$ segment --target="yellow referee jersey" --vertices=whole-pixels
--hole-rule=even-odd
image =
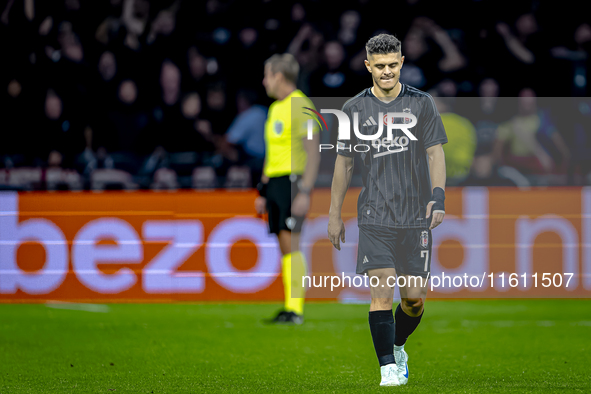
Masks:
[[[303,175],[305,168],[307,156],[302,140],[307,136],[307,120],[312,118],[302,113],[307,111],[303,107],[315,108],[312,103],[300,90],[296,90],[282,100],[278,100],[271,104],[265,126],[265,143],[266,151],[264,173],[267,177],[278,177],[292,174]],[[302,98],[306,100],[297,100],[298,108],[301,101],[307,103],[301,106],[301,111],[292,115],[292,98]],[[314,121],[314,134],[319,131]]]

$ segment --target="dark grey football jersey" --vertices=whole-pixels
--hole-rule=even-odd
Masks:
[[[428,160],[426,149],[434,145],[447,143],[447,138],[443,124],[432,97],[428,94],[410,86],[402,84],[401,92],[396,99],[388,103],[382,101],[373,95],[369,87],[345,103],[342,110],[348,115],[351,122],[351,138],[347,140],[339,140],[337,144],[337,153],[345,156],[357,158],[356,165],[362,164],[363,187],[358,198],[358,225],[376,225],[394,228],[427,228],[426,208],[432,196],[432,191]],[[406,129],[417,139],[414,140],[399,128],[392,129],[392,140],[385,140],[387,135],[387,113],[398,113],[413,114],[417,121],[416,126]],[[378,140],[370,141],[359,139],[353,131],[354,113],[357,113],[357,125],[360,135],[372,135],[377,133],[379,122],[383,122],[382,133]],[[396,117],[391,123],[409,123],[412,119],[404,117]]]

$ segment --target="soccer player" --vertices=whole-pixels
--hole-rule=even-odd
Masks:
[[[314,127],[313,138],[307,140],[307,122],[301,111],[292,115],[292,98],[304,98],[299,102],[306,103],[302,107],[313,108],[312,102],[295,86],[300,66],[292,54],[275,54],[265,62],[263,83],[268,95],[277,100],[270,106],[265,127],[265,162],[261,182],[258,187],[260,196],[255,200],[255,208],[259,214],[268,212],[270,232],[277,235],[282,255],[282,268],[285,302],[284,307],[271,322],[302,324],[305,292],[302,278],[306,273],[306,263],[305,258],[299,247],[300,234],[303,222],[310,205],[310,195],[316,180],[320,159],[318,147],[319,142],[318,129]]]
[[[351,179],[355,156],[362,167],[363,187],[358,198],[358,215],[359,237],[356,273],[368,275],[377,286],[371,286],[371,300],[369,316],[370,330],[381,371],[381,386],[394,386],[408,383],[408,356],[404,349],[405,342],[421,322],[427,290],[427,278],[430,271],[432,239],[430,232],[442,222],[445,213],[444,209],[446,173],[442,145],[448,141],[437,109],[431,96],[413,87],[400,83],[399,78],[404,59],[401,55],[401,42],[392,35],[381,34],[370,39],[366,44],[367,58],[365,64],[373,79],[373,86],[366,89],[345,103],[343,110],[351,120],[358,114],[358,129],[362,135],[377,134],[378,121],[388,123],[412,123],[412,118],[400,117],[401,122],[388,118],[387,113],[402,113],[415,115],[418,123],[407,130],[416,140],[399,128],[392,129],[392,140],[365,141],[352,134],[352,140],[339,140],[331,192],[328,232],[329,240],[340,251],[340,241],[345,242],[345,228],[341,216],[342,204]],[[392,308],[396,274],[399,278],[401,301],[393,315]],[[369,149],[354,146],[359,142],[369,144]]]

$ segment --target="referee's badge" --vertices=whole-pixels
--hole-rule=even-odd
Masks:
[[[284,127],[284,125],[282,121],[280,120],[276,120],[274,124],[274,130],[277,135],[281,135],[283,131]]]
[[[288,229],[293,230],[295,227],[296,223],[296,219],[292,217],[288,217],[285,222]]]
[[[420,239],[420,243],[421,247],[425,249],[428,248],[429,240],[429,238],[428,231],[423,231],[421,234]]]

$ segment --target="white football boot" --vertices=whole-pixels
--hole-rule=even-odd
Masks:
[[[398,377],[400,385],[404,385],[407,384],[409,375],[408,365],[408,356],[404,349],[404,345],[402,346],[394,346],[394,355],[396,363],[398,373]]]
[[[381,379],[380,386],[396,386],[400,385],[397,366],[396,364],[389,364],[381,367],[380,368],[381,375]]]

